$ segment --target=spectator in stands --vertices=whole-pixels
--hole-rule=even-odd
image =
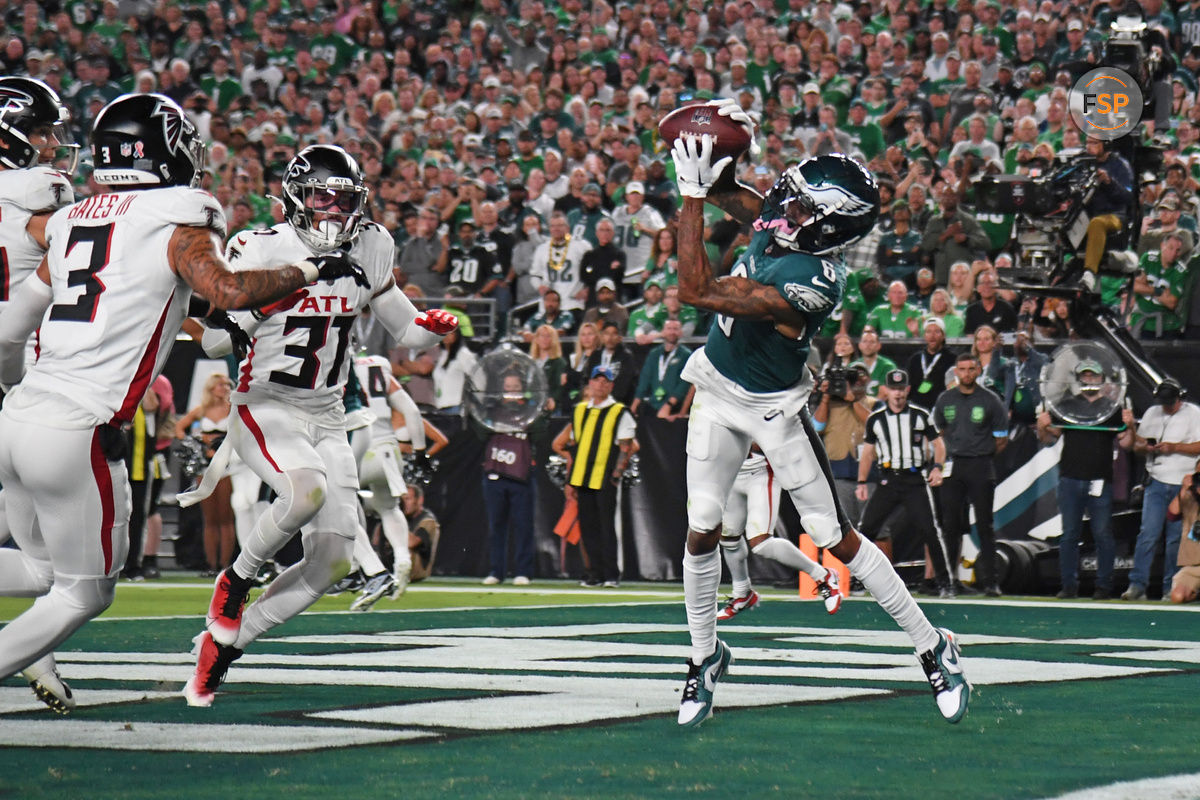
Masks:
[[[1043,404],[1040,381],[1041,370],[1049,361],[1049,357],[1036,349],[1034,345],[1034,335],[1031,325],[1017,330],[1014,346],[1014,356],[1011,360],[1013,367],[1014,390],[1011,408],[1013,422],[1032,427],[1036,424],[1037,415]]]
[[[920,267],[916,273],[916,287],[910,296],[909,301],[927,315],[934,291],[938,288],[935,282],[932,270],[927,267]]]
[[[964,313],[966,309],[975,299],[975,283],[976,275],[972,272],[971,265],[965,261],[958,261],[951,265],[948,282],[944,284],[950,298],[950,310],[960,315]]]
[[[584,255],[581,264],[582,281],[589,291],[588,297],[589,301],[596,297],[596,285],[601,280],[606,279],[622,289],[627,267],[627,251],[615,242],[615,221],[608,218],[603,218],[597,222],[595,231],[596,245]],[[640,278],[637,287],[640,291]],[[638,292],[632,296],[637,298]]]
[[[651,279],[645,283],[642,306],[634,310],[630,316],[627,328],[627,336],[631,337],[640,346],[652,344],[661,340],[663,335],[663,328],[668,316],[668,311],[663,302],[664,293],[661,285],[657,280]]]
[[[911,211],[906,200],[897,200],[892,207],[891,213],[893,225],[892,230],[881,237],[878,247],[878,264],[883,277],[891,281],[901,281],[910,286],[915,285],[915,273],[920,265],[921,257],[921,236],[910,228]]]
[[[578,331],[574,350],[570,357],[569,364],[571,370],[569,380],[569,393],[572,401],[576,401],[586,385],[587,379],[583,372],[592,354],[601,347],[599,329],[592,323],[583,323]]]
[[[543,235],[541,221],[537,215],[529,215],[523,220],[521,228],[523,234],[513,245],[511,257],[511,272],[514,282],[514,305],[520,306],[538,299],[539,295],[536,285],[531,273],[534,255],[538,247],[545,242],[547,238]]]
[[[597,282],[595,303],[585,310],[583,321],[599,325],[602,329],[604,323],[612,322],[622,330],[627,328],[629,320],[629,312],[623,305],[616,300],[616,286],[611,278],[602,278]]]
[[[1182,259],[1183,240],[1180,231],[1166,235],[1161,241],[1160,250],[1144,253],[1139,260],[1139,271],[1135,276],[1132,289],[1135,296],[1135,305],[1130,315],[1130,329],[1143,339],[1173,339],[1179,337],[1184,327],[1187,305],[1182,303],[1189,281],[1188,263]]]
[[[531,342],[537,329],[543,326],[549,326],[555,330],[561,335],[567,335],[574,329],[576,322],[573,312],[562,310],[560,306],[561,300],[557,291],[550,288],[542,297],[542,310],[529,319],[522,333],[522,338],[527,342]]]
[[[632,354],[624,345],[620,327],[615,322],[607,321],[600,326],[600,347],[593,351],[584,363],[583,374],[591,375],[597,367],[606,367],[612,370],[612,379],[611,395],[619,402],[627,404],[632,401],[636,385],[637,373]]]
[[[439,262],[444,247],[437,231],[439,222],[438,214],[431,208],[422,208],[418,213],[416,235],[407,241],[399,257],[399,267],[403,273],[406,282],[412,282],[437,295],[441,295],[448,283],[444,270],[438,273],[434,268]]]
[[[631,411],[637,420],[640,411],[653,414],[660,419],[672,420],[681,418],[684,401],[690,386],[680,375],[692,351],[678,342],[683,332],[678,320],[666,320],[662,330],[662,341],[648,352],[641,371],[631,407]]]
[[[603,198],[603,193],[599,183],[589,182],[583,188],[581,197],[582,201],[581,205],[567,214],[567,219],[572,238],[584,241],[594,247],[600,244],[596,235],[596,226],[601,219],[610,218],[602,206]]]
[[[563,308],[574,311],[583,309],[585,302],[588,298],[588,289],[581,274],[581,265],[584,257],[591,247],[587,242],[568,233],[569,227],[565,215],[556,213],[549,222],[549,239],[537,248],[534,254],[530,274],[540,293],[544,293],[552,288],[560,293]]]
[[[1195,246],[1195,239],[1192,232],[1180,226],[1181,213],[1179,201],[1175,195],[1165,195],[1157,204],[1153,213],[1143,219],[1142,234],[1138,242],[1138,253],[1144,254],[1152,250],[1159,250],[1165,237],[1172,233],[1177,233],[1181,241],[1180,260],[1185,263],[1189,263]]]
[[[908,290],[903,280],[894,280],[888,286],[886,303],[875,307],[867,314],[867,325],[873,328],[881,338],[893,339],[910,338],[918,335],[920,322],[922,315],[920,309],[908,303]]]
[[[959,207],[959,197],[956,189],[946,183],[938,198],[943,213],[931,219],[923,231],[921,249],[931,259],[936,280],[939,285],[947,285],[951,265],[958,261],[970,261],[987,249],[989,242],[985,233],[973,216],[962,211]]]
[[[952,373],[956,356],[954,352],[946,347],[945,323],[941,318],[930,316],[925,319],[923,325],[924,349],[911,355],[907,363],[906,371],[910,378],[910,402],[929,411],[947,385],[947,373]]]
[[[541,325],[536,329],[529,351],[530,357],[541,366],[546,378],[548,394],[547,410],[553,412],[567,407],[570,366],[563,356],[558,331],[549,325]]]
[[[643,273],[643,282],[651,277],[660,281],[664,288],[678,284],[676,245],[676,235],[673,223],[670,223],[655,235],[650,255]]]
[[[873,327],[867,326],[858,340],[858,346],[861,356],[860,360],[866,369],[870,379],[867,389],[868,394],[873,397],[879,397],[886,375],[890,371],[897,368],[896,363],[886,356],[880,355],[881,346],[879,335]]]
[[[976,379],[979,385],[991,391],[999,397],[1007,412],[1011,407],[1015,389],[1015,372],[1013,362],[1003,356],[999,348],[999,335],[996,330],[987,325],[982,325],[974,332],[971,352],[979,365],[979,373]]]
[[[967,307],[964,316],[965,333],[972,334],[982,325],[988,325],[996,332],[1014,332],[1017,328],[1017,312],[1010,304],[998,295],[998,277],[994,270],[988,270],[979,274],[976,284],[978,299]]]
[[[681,326],[681,334],[685,337],[696,335],[700,319],[699,313],[695,307],[682,303],[678,297],[679,290],[677,285],[669,285],[665,287],[663,303],[667,312],[667,319],[679,321]]]
[[[666,226],[665,220],[654,207],[645,203],[645,187],[641,181],[631,181],[625,185],[625,204],[616,208],[612,214],[618,245],[623,249],[625,257],[623,276],[619,279],[622,299],[628,301],[637,297],[640,292],[655,238]]]
[[[1151,572],[1165,529],[1166,553],[1164,564],[1163,589],[1164,596],[1169,594],[1175,570],[1175,561],[1170,554],[1177,553],[1180,545],[1181,521],[1167,516],[1167,510],[1171,501],[1178,493],[1186,475],[1190,474],[1200,451],[1200,408],[1185,401],[1185,394],[1179,382],[1169,378],[1159,384],[1154,393],[1156,404],[1146,411],[1138,425],[1133,443],[1134,451],[1145,456],[1149,478],[1145,489],[1141,521],[1128,588],[1121,596],[1124,600],[1145,600]]]

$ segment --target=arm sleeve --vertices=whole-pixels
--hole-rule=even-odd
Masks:
[[[37,329],[52,301],[52,289],[34,273],[22,283],[12,301],[0,316],[0,384],[11,386],[19,382],[24,374],[24,360],[26,344],[30,335]]]
[[[436,345],[442,338],[414,324],[418,311],[405,294],[398,287],[394,286],[372,300],[370,304],[373,312],[383,323],[389,333],[399,345],[412,348],[425,349]]]
[[[419,410],[409,394],[397,385],[396,390],[389,393],[387,399],[390,407],[404,416],[405,420],[405,426],[409,434],[409,438],[414,449],[423,450],[427,447],[423,420]]]

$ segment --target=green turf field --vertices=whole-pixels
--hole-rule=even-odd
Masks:
[[[351,596],[330,598],[258,643],[236,664],[212,709],[187,708],[179,692],[194,663],[188,652],[209,592],[206,582],[122,585],[113,608],[60,649],[60,666],[81,704],[68,718],[53,715],[15,678],[0,684],[0,798],[467,797],[818,797],[1049,797],[1131,781],[1173,776],[1150,792],[1146,783],[1112,790],[1107,796],[1200,796],[1195,701],[1200,650],[1195,610],[1157,604],[1015,601],[933,601],[922,603],[935,623],[959,632],[975,693],[965,721],[951,727],[939,715],[906,638],[869,599],[851,599],[831,618],[817,601],[799,602],[787,593],[768,594],[760,608],[720,628],[736,657],[730,674],[716,691],[717,715],[697,731],[681,731],[675,722],[687,640],[679,587],[641,584],[606,593],[539,581],[531,591],[448,581],[415,586],[406,597],[367,614],[346,612]],[[24,604],[4,600],[0,617],[11,618]]]

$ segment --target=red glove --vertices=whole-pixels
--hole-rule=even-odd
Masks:
[[[458,325],[458,319],[454,314],[442,309],[432,309],[417,316],[414,320],[415,324],[437,335],[443,336],[457,329]]]

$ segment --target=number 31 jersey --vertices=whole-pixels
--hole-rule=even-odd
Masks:
[[[224,215],[217,201],[205,191],[183,187],[166,188],[94,195],[56,212],[47,223],[48,257],[53,302],[44,317],[38,332],[39,358],[21,383],[22,400],[51,396],[68,399],[70,408],[63,410],[57,403],[44,414],[57,414],[66,427],[84,427],[131,420],[149,385],[161,371],[187,310],[193,290],[169,268],[168,246],[178,226],[196,226],[224,235]]]
[[[352,359],[350,337],[354,320],[378,292],[391,283],[394,246],[391,236],[375,223],[364,223],[348,254],[364,270],[371,288],[360,287],[350,276],[306,286],[275,305],[276,309],[257,327],[248,356],[241,362],[234,402],[241,403],[269,400],[285,404],[305,418],[320,425],[341,428],[344,418],[343,393]],[[313,255],[289,224],[283,223],[262,231],[245,231],[234,236],[227,245],[227,257],[233,270],[279,267],[299,262]]]
[[[720,314],[711,328],[704,349],[710,361],[723,375],[749,391],[759,393],[783,391],[796,385],[804,378],[811,340],[840,299],[845,285],[845,263],[777,247],[768,231],[759,231],[729,274],[772,286],[805,318],[805,329],[798,339],[787,338],[777,330],[773,322],[731,318]]]

